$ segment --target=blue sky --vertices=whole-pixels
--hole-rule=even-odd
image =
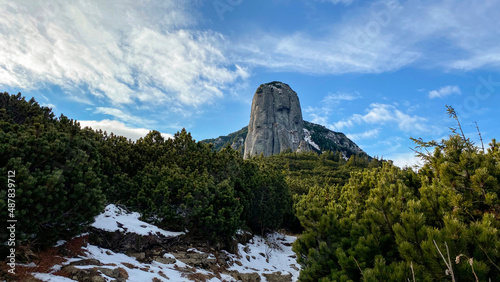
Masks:
[[[225,135],[248,125],[252,97],[259,84],[277,80],[289,84],[299,95],[304,119],[347,134],[369,154],[395,160],[398,165],[415,164],[410,137],[421,137],[427,140],[445,138],[454,122],[445,115],[445,105],[452,105],[458,111],[466,134],[478,142],[474,121],[478,123],[484,140],[498,138],[500,114],[500,40],[499,1],[444,1],[278,0],[236,0],[50,1],[0,1],[0,91],[19,92],[53,108],[54,112],[79,120],[83,125],[115,132],[136,139],[154,128],[168,136],[185,127],[198,140]]]

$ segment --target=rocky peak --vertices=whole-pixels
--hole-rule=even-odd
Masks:
[[[297,93],[291,89],[289,85],[279,82],[270,82],[259,86],[253,97],[248,133],[245,143],[244,157],[246,158],[263,153],[266,156],[277,154],[287,149],[294,151],[298,149],[301,142],[304,138],[302,113]],[[302,145],[300,151],[309,150],[308,146]]]
[[[340,152],[344,158],[348,159],[351,155],[359,154],[366,155],[366,153],[344,134],[340,132],[334,132],[321,125],[308,122],[303,120],[298,95],[287,84],[277,81],[260,85],[254,94],[249,125],[238,131],[216,138],[201,141],[205,143],[212,143],[215,150],[220,150],[228,145],[237,150],[246,158],[263,153],[266,156],[274,155],[289,149],[296,153],[311,151],[321,153],[325,151]]]

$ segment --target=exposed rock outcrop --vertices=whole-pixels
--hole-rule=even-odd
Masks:
[[[320,153],[326,151],[339,152],[345,160],[356,154],[366,155],[366,153],[343,133],[333,131],[321,125],[308,122],[303,120],[298,95],[287,84],[279,82],[271,82],[260,86],[254,94],[249,125],[226,136],[221,136],[217,138],[202,140],[201,142],[212,143],[214,150],[220,150],[228,145],[242,154],[246,158],[263,153],[266,157],[289,149],[294,152],[304,152],[313,151]]]
[[[294,151],[298,149],[300,144],[303,139],[303,122],[300,104],[297,94],[286,84],[279,82],[271,82],[260,86],[257,90],[253,97],[250,120],[248,128],[248,134],[245,141],[244,157],[246,158],[263,153],[266,156],[277,154],[287,149]],[[306,150],[307,146],[301,149]]]
[[[366,154],[360,147],[347,137],[344,133],[332,131],[321,125],[316,124],[304,121],[304,138],[314,150],[319,152],[326,151],[341,152],[344,158],[348,159],[351,155],[356,154]]]

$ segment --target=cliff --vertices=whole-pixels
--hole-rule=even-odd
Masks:
[[[214,149],[219,150],[228,145],[242,153],[245,158],[262,154],[266,156],[274,155],[289,149],[294,152],[315,151],[319,153],[326,151],[341,152],[346,159],[355,154],[367,154],[343,133],[330,130],[323,126],[308,122],[303,120],[299,99],[297,93],[291,89],[289,85],[279,82],[270,82],[259,86],[253,97],[249,125],[236,132],[216,138],[201,141],[214,144]]]
[[[303,122],[300,104],[297,94],[286,84],[279,82],[271,82],[260,86],[254,95],[252,103],[250,119],[247,137],[245,141],[244,158],[262,154],[266,156],[277,154],[287,149],[295,151],[299,148],[300,143],[303,139]]]

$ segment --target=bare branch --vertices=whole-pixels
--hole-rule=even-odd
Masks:
[[[445,258],[438,246],[435,240],[433,240],[433,242],[435,246],[442,258],[444,262],[447,267],[447,270],[450,272],[451,276],[453,282],[455,282],[455,280],[452,266],[451,261],[449,254],[449,250],[447,245],[445,241],[445,245],[447,250],[448,262]]]
[[[416,282],[415,275],[412,263],[411,261],[410,265],[412,273],[413,281],[414,282]]]
[[[481,246],[482,245],[478,245],[479,247],[484,253],[490,262],[491,263],[500,271],[500,267],[494,263],[487,253]]]
[[[481,143],[483,153],[485,153],[485,150],[483,141],[481,133],[478,126],[477,122],[475,122],[476,128],[478,132],[478,133]]]
[[[360,267],[359,263],[358,262],[355,258],[354,256],[353,258],[357,265],[359,270],[360,270],[362,276],[363,276],[363,272],[361,268]]]

